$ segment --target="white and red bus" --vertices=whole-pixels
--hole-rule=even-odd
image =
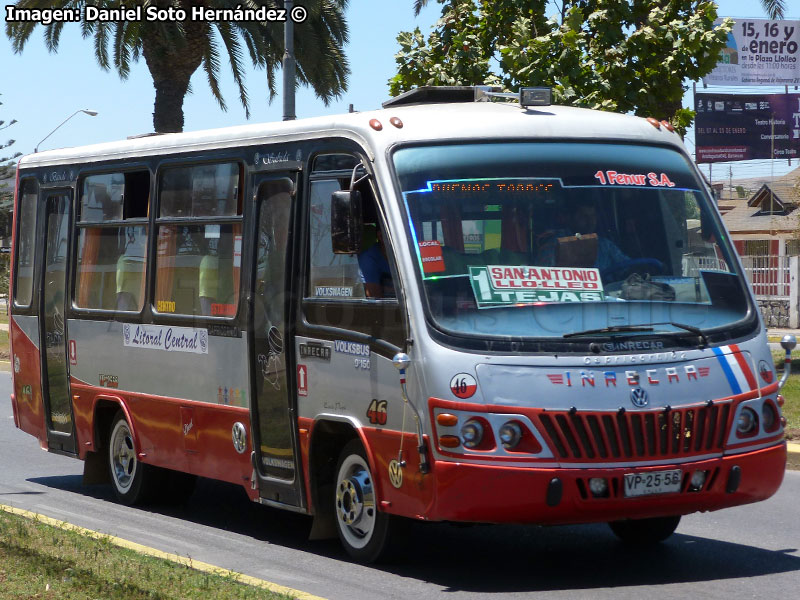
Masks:
[[[489,102],[483,88],[420,89],[391,100],[379,111],[152,137],[26,155],[19,163],[15,210],[11,322],[14,421],[46,450],[84,460],[86,481],[109,481],[123,504],[186,497],[197,475],[240,484],[253,501],[314,516],[314,535],[335,534],[356,560],[374,561],[388,548],[401,518],[433,521],[543,523],[608,522],[622,540],[654,543],[672,534],[681,515],[765,500],[782,482],[786,457],[779,387],[757,306],[708,189],[671,127],[655,120],[549,105],[543,90],[524,90],[520,102]]]

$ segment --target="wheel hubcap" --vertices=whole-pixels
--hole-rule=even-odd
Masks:
[[[121,426],[116,430],[116,434],[112,443],[113,455],[113,470],[114,476],[119,488],[124,490],[129,487],[135,473],[136,463],[136,458],[131,434],[127,426]]]
[[[365,537],[371,532],[375,522],[375,499],[370,475],[368,471],[362,468],[355,468],[338,483],[336,494],[336,504],[339,518],[356,537]]]

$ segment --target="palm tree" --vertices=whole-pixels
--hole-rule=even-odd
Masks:
[[[779,19],[783,19],[785,15],[785,0],[761,0],[762,7],[764,8],[770,18],[774,20]]]
[[[123,80],[127,78],[132,63],[143,57],[151,74],[156,92],[153,119],[155,132],[177,132],[183,129],[183,100],[189,89],[191,76],[202,66],[213,95],[223,110],[228,110],[218,82],[222,60],[227,56],[238,90],[239,99],[249,119],[249,99],[244,80],[243,62],[248,55],[254,67],[266,69],[270,102],[276,95],[275,74],[283,56],[283,22],[191,20],[191,7],[198,6],[214,9],[259,8],[276,8],[283,5],[281,0],[262,1],[226,1],[146,0],[141,2],[143,13],[148,6],[186,10],[187,19],[178,22],[136,21],[82,21],[82,36],[94,38],[95,58],[102,68],[108,70],[113,66]],[[304,22],[295,24],[295,49],[298,83],[312,87],[318,97],[327,105],[347,90],[348,63],[342,48],[349,37],[344,15],[348,0],[303,0],[308,16]],[[33,22],[6,22],[6,32],[16,53],[22,52],[37,24]],[[18,0],[17,9],[58,8],[82,9],[87,2],[79,0]],[[50,52],[56,52],[64,22],[54,22],[45,26],[45,42]],[[131,7],[131,2],[100,1],[91,3],[101,9],[119,8],[121,4]]]

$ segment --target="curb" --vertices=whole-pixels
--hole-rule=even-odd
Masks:
[[[61,521],[36,513],[2,504],[0,504],[0,511],[24,517],[31,520],[76,533],[90,538],[106,540],[114,545],[131,550],[152,557],[167,560],[195,570],[223,577],[228,577],[235,581],[277,593],[287,595],[297,600],[327,600],[321,597],[264,580],[249,576],[175,554],[168,553],[146,546]]]

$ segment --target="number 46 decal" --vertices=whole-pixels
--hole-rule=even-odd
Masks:
[[[456,397],[464,399],[472,397],[475,393],[477,389],[477,383],[474,377],[467,373],[458,373],[450,380],[450,387],[451,391]]]
[[[385,400],[381,400],[373,399],[368,408],[367,416],[371,424],[385,425],[387,421],[388,402]]]

